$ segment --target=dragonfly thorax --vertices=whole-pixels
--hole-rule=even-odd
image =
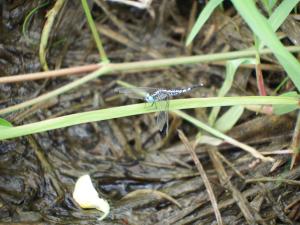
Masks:
[[[145,97],[145,101],[149,103],[151,103],[155,102],[155,100],[153,96],[149,94],[148,93]]]

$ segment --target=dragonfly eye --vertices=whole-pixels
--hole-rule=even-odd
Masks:
[[[145,96],[145,100],[149,103],[153,103],[154,101],[153,95],[152,97],[150,94],[148,94]]]

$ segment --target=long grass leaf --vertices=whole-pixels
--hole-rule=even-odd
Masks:
[[[269,18],[268,21],[268,22],[273,30],[275,32],[282,24],[286,19],[295,6],[299,3],[300,0],[291,0],[287,1],[282,1],[280,5],[276,8]],[[265,45],[261,42],[259,44],[259,49],[262,49]],[[272,4],[271,2],[270,4]]]
[[[273,31],[277,31],[277,30],[285,20],[293,9],[299,2],[299,0],[290,0],[286,1],[282,1],[280,5],[276,8],[268,20],[269,23],[273,30]]]
[[[264,161],[273,161],[275,160],[270,157],[266,157],[264,156],[259,152],[250,146],[240,142],[232,138],[213,128],[204,123],[185,113],[179,110],[176,110],[175,113],[186,120],[198,127],[212,134],[217,137],[222,139],[229,143],[242,149],[248,152],[254,156],[255,157],[260,159]]]
[[[35,13],[40,9],[46,6],[50,3],[48,0],[47,2],[43,3],[30,11],[26,16],[23,23],[22,28],[22,33],[25,39],[25,40],[28,44],[33,43],[35,42],[31,40],[28,34],[28,28],[30,21]]]
[[[88,24],[90,28],[95,42],[100,55],[101,62],[105,63],[109,62],[109,61],[106,54],[100,38],[100,36],[96,28],[96,26],[91,14],[87,1],[88,0],[81,0],[82,5],[88,22]]]
[[[243,64],[255,64],[255,59],[247,58],[242,58],[240,59],[239,59],[227,61],[226,65],[226,69],[225,80],[223,83],[221,88],[218,93],[218,97],[222,97],[226,95],[230,89],[232,85],[234,78],[234,77],[239,66]],[[209,124],[212,125],[213,125],[215,121],[220,110],[220,107],[214,107],[211,112],[209,118]]]
[[[257,9],[253,0],[242,0],[244,1],[236,0],[231,0],[237,10],[250,27],[255,34],[271,49],[278,60],[288,74],[291,79],[299,91],[300,89],[300,78],[299,74],[300,68],[300,64],[293,55],[286,50],[273,31],[267,20]]]
[[[275,105],[273,107],[274,109],[274,113],[277,115],[282,115],[293,111],[297,109],[298,107],[294,105]],[[289,92],[285,93],[279,96],[297,97],[299,98],[300,96],[296,93],[298,92]]]
[[[13,127],[13,125],[8,121],[2,118],[0,118],[0,129],[3,128],[9,127]]]
[[[263,4],[269,15],[272,13],[272,9],[275,5],[277,1],[278,0],[261,0],[261,1]]]
[[[105,120],[118,118],[154,112],[160,111],[154,107],[148,106],[145,107],[145,102],[140,104],[136,104],[124,106],[110,108],[74,114],[69,115],[43,121],[20,126],[5,128],[5,132],[0,132],[0,140],[46,131],[70,126],[85,123]],[[169,110],[197,108],[220,106],[247,105],[287,105],[298,105],[298,97],[267,96],[262,97],[258,96],[250,96],[246,97],[230,97],[216,98],[218,97],[210,98],[195,98],[171,100],[169,102]]]
[[[236,123],[244,112],[244,106],[236,105],[238,106],[233,106],[222,115],[216,122],[214,127],[218,130],[222,132],[226,132],[230,130]]]
[[[186,41],[186,45],[189,45],[193,40],[196,36],[202,27],[203,25],[211,15],[215,8],[223,2],[223,0],[210,0],[204,8],[198,17]]]

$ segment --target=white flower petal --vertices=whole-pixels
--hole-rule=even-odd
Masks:
[[[98,220],[102,220],[109,214],[110,208],[110,207],[107,201],[101,198],[99,198],[98,194],[93,185],[91,179],[89,175],[82,175],[77,181],[74,188],[73,197],[76,202],[80,205],[80,207],[85,209],[88,208],[95,208],[101,211],[105,214]]]

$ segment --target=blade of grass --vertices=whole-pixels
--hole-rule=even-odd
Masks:
[[[109,72],[109,67],[102,67],[94,72],[87,75],[81,78],[61,87],[56,89],[55,90],[35,98],[16,105],[3,109],[0,110],[0,114],[5,114],[11,112],[30,106],[41,102],[57,96],[62,93],[66,92],[87,82],[97,77]]]
[[[198,33],[204,24],[210,16],[211,15],[215,8],[223,2],[223,0],[210,0],[204,8],[201,13],[198,17],[195,24],[190,32],[186,41],[186,46],[190,44]]]
[[[41,132],[47,131],[79,124],[85,123],[105,120],[124,117],[160,111],[154,107],[145,107],[145,103],[140,104],[136,104],[124,106],[110,108],[74,114],[51,119],[20,126],[0,128],[0,140]],[[261,96],[249,96],[247,97],[231,97],[199,98],[195,98],[171,100],[169,102],[169,109],[171,110],[196,108],[220,106],[247,105],[297,105],[299,100],[297,97],[271,96],[259,97]],[[3,128],[6,132],[1,132]]]
[[[171,58],[157,60],[153,60],[134,62],[126,63],[106,64],[102,64],[100,69],[96,71],[70,83],[55,90],[38,97],[16,105],[2,109],[0,109],[0,115],[16,111],[22,109],[49,99],[57,96],[63,93],[79,86],[91,80],[101,76],[106,75],[113,72],[133,72],[146,70],[148,71],[151,69],[165,68],[181,64],[183,65],[190,64],[201,63],[205,63],[215,61],[222,61],[230,59],[240,58],[254,56],[256,53],[256,51],[252,49],[249,50],[232,52],[203,55],[183,57]],[[296,52],[300,51],[300,46],[293,46],[291,47],[287,47],[288,50],[292,52]],[[260,51],[260,54],[269,54],[271,51],[268,49],[264,49]]]
[[[222,97],[226,95],[230,89],[232,85],[234,79],[234,75],[235,75],[237,70],[240,65],[245,64],[255,64],[255,60],[250,58],[242,58],[240,59],[239,59],[227,61],[226,66],[226,71],[225,80],[223,83],[221,88],[218,93],[218,97]],[[220,107],[214,107],[211,112],[208,120],[210,125],[214,125],[215,121],[220,110]]]
[[[271,0],[273,1],[267,0],[261,0],[262,4],[263,2],[264,7],[270,16],[272,12],[272,9],[276,3],[277,0]]]
[[[299,73],[300,69],[300,65],[294,56],[287,51],[278,39],[271,27],[264,16],[257,9],[253,0],[246,0],[242,1],[238,0],[231,0],[237,10],[252,30],[260,39],[264,43],[272,50],[274,54],[286,71],[298,90],[300,90],[300,78]]]
[[[273,30],[273,31],[277,31],[277,30],[285,20],[293,9],[294,9],[299,2],[299,0],[290,0],[288,1],[282,1],[280,4],[274,11],[268,20],[269,23]]]
[[[48,42],[50,32],[53,26],[55,18],[61,9],[65,2],[65,0],[57,0],[55,3],[55,4],[51,10],[47,12],[47,20],[43,28],[43,29],[40,42],[39,53],[40,62],[42,66],[45,71],[49,71],[48,66],[46,59],[46,50]]]
[[[271,95],[276,95],[279,90],[288,82],[289,78],[290,77],[285,77],[281,82],[275,89],[272,93]]]
[[[288,1],[282,1],[279,6],[275,9],[271,16],[269,17],[268,22],[274,32],[278,30],[278,29],[282,24],[296,5],[299,3],[299,0],[292,0]],[[265,46],[264,45],[261,41],[259,44],[259,49],[261,49]]]
[[[258,158],[264,161],[275,161],[270,157],[266,157],[264,156],[255,149],[230,137],[215,129],[211,127],[189,115],[179,110],[174,110],[175,113],[184,119],[198,127],[214,135],[215,136],[220,138],[231,144],[240,148],[246,151],[252,155],[256,158]]]
[[[29,23],[34,14],[35,13],[40,9],[46,6],[51,2],[48,1],[46,2],[41,4],[30,11],[26,16],[23,23],[22,28],[22,32],[25,39],[27,43],[34,43],[30,38],[28,34],[28,29]]]
[[[214,127],[218,130],[222,132],[226,132],[230,130],[236,123],[244,112],[244,107],[239,105],[232,107],[223,114],[216,122]]]
[[[0,77],[0,84],[7,83],[12,83],[28,81],[32,80],[43,79],[52,78],[62,76],[69,76],[80,75],[84,73],[92,72],[102,67],[98,64],[87,64],[89,65],[76,66],[68,68],[64,68],[42,72],[29,73],[16,75]]]
[[[296,6],[299,2],[299,0],[291,0],[289,1],[282,1],[278,7],[277,7],[269,18],[268,21],[274,32],[278,29],[288,16],[290,13]],[[278,86],[273,93],[273,95],[278,92],[278,91],[289,79],[287,76]],[[273,8],[277,1],[275,0],[269,0],[269,5]],[[259,49],[261,49],[265,46],[264,45],[261,41],[259,44]]]
[[[101,41],[100,37],[98,33],[93,19],[88,5],[87,0],[81,0],[82,5],[88,22],[90,28],[95,42],[100,55],[101,62],[105,63],[109,62],[108,58],[107,57]]]
[[[286,105],[274,105],[273,108],[273,112],[277,115],[282,115],[293,111],[297,109],[298,108],[297,106],[289,105],[290,106]],[[296,93],[298,92],[289,92],[285,93],[279,96],[297,97],[299,98],[300,96]]]
[[[12,127],[13,125],[8,121],[2,118],[0,118],[0,126],[3,127]]]

